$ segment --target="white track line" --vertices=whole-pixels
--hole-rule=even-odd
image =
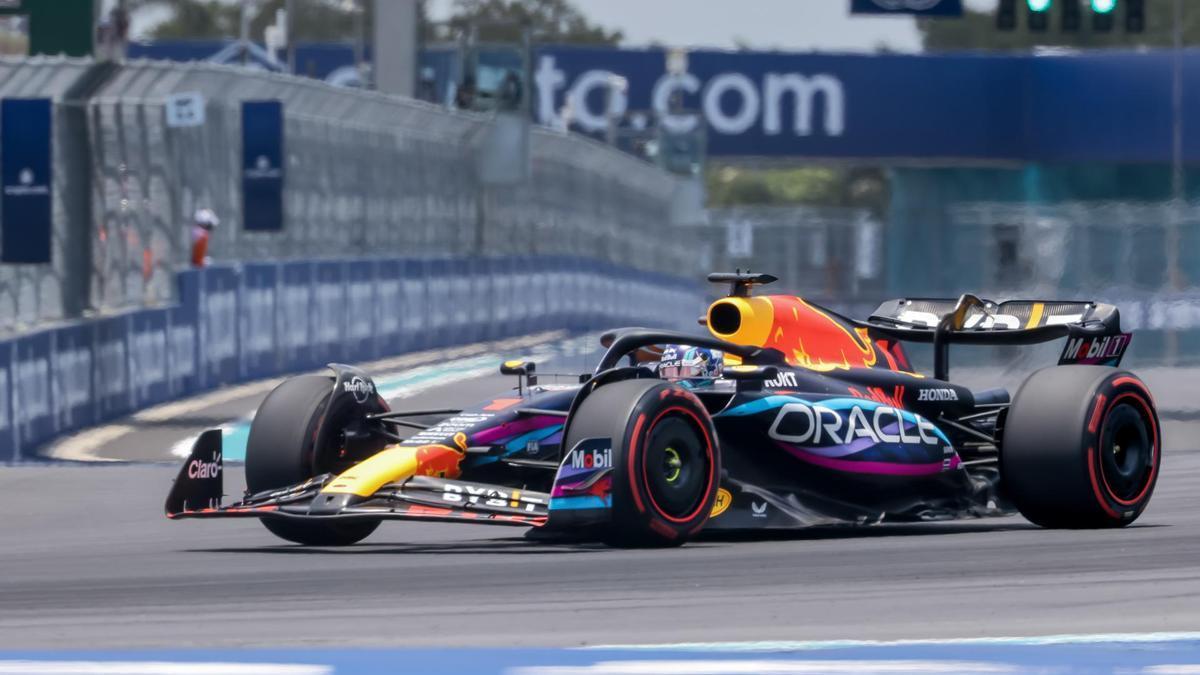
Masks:
[[[877,647],[910,646],[967,645],[1031,646],[1110,643],[1153,643],[1187,641],[1200,641],[1200,632],[1157,632],[1149,633],[1061,634],[1018,637],[989,637],[946,639],[905,639],[888,641],[868,640],[709,642],[697,642],[650,644],[616,644],[587,646],[580,649],[599,650],[659,650],[743,652],[772,652]]]
[[[325,665],[266,663],[200,662],[142,661],[58,661],[0,660],[0,675],[326,675],[333,672],[333,668]]]
[[[715,660],[682,660],[604,661],[589,665],[575,666],[532,666],[511,668],[505,672],[511,675],[804,675],[824,673],[879,673],[894,674],[927,673],[1007,673],[1018,672],[1018,668],[1010,664],[968,661],[906,660]]]

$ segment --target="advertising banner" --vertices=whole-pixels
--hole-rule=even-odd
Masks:
[[[362,259],[345,261],[344,265],[345,295],[343,332],[341,338],[344,357],[354,363],[369,360],[377,357],[375,334],[378,325],[375,320],[377,299],[376,269],[378,264],[375,260]]]
[[[128,345],[129,329],[129,316],[121,316],[97,321],[91,325],[93,340],[92,368],[93,372],[93,398],[96,420],[109,419],[131,411],[133,404],[132,390],[129,381]]]
[[[0,342],[0,463],[29,456],[58,435],[110,420],[176,398],[238,382],[312,370],[332,361],[355,363],[420,350],[513,337],[547,329],[600,328],[636,324],[627,317],[645,317],[646,325],[662,325],[676,314],[655,304],[673,285],[671,279],[576,257],[441,258],[326,260],[215,266],[182,271],[178,276],[179,305],[78,322]]]
[[[56,432],[51,369],[50,365],[52,333],[47,331],[18,338],[15,342],[12,370],[13,423],[18,427],[19,442],[22,448],[32,446],[52,436]]]
[[[318,365],[312,355],[310,332],[310,318],[313,290],[313,265],[309,262],[293,262],[280,264],[280,296],[277,301],[276,322],[277,347],[282,359],[282,368],[286,371],[300,370]]]
[[[402,327],[406,349],[414,351],[427,348],[433,344],[432,334],[426,321],[428,303],[427,298],[427,262],[419,259],[406,259],[398,262],[401,266],[403,314]]]
[[[492,263],[491,294],[493,306],[492,316],[493,326],[493,338],[503,335],[512,334],[513,324],[512,320],[514,303],[512,277],[515,268],[514,259],[510,257],[495,258]]]
[[[611,115],[630,127],[657,119],[664,130],[681,135],[703,130],[707,139],[706,153],[714,156],[765,157],[977,159],[1015,161],[1169,162],[1171,155],[1171,58],[1169,50],[1132,51],[1099,50],[1074,54],[1017,55],[1005,54],[868,55],[699,50],[688,52],[682,70],[667,71],[668,51],[556,46],[536,50],[534,116],[541,123],[556,125],[567,108],[573,129],[603,138]],[[1185,128],[1182,143],[1185,160],[1200,158],[1200,135]],[[1183,76],[1186,82],[1200,76],[1200,52],[1184,51]],[[1200,108],[1200,89],[1186,88],[1182,100],[1184,119]],[[626,92],[610,99],[608,91],[612,73],[627,80]]]
[[[282,101],[243,101],[242,106],[242,149],[243,227],[247,230],[277,231],[283,229],[283,196],[284,172],[283,159],[284,125]]]
[[[475,327],[474,332],[478,340],[487,340],[494,339],[492,328],[493,302],[491,298],[491,286],[490,282],[493,266],[493,258],[476,258],[471,260],[472,268],[471,300],[471,319]]]
[[[11,404],[12,399],[11,392],[12,372],[11,365],[14,348],[12,342],[8,343],[0,343],[0,462],[16,460],[17,446]]]
[[[200,350],[203,381],[201,386],[212,387],[238,380],[240,366],[239,357],[238,310],[240,269],[230,267],[209,267],[202,270],[202,291],[200,299]]]
[[[426,283],[426,326],[432,344],[443,344],[450,339],[451,316],[453,309],[450,302],[451,286],[449,282],[449,262],[442,257],[424,261],[424,275]]]
[[[199,315],[200,271],[195,269],[178,272],[179,305],[169,309],[169,342],[170,358],[168,362],[170,396],[176,397],[196,391],[199,387]]]
[[[168,379],[168,335],[167,331],[168,313],[166,309],[145,311],[134,313],[130,318],[130,379],[135,408],[143,408],[167,400],[169,394]]]
[[[275,263],[245,264],[241,277],[242,286],[238,313],[241,344],[241,377],[250,378],[264,377],[278,371],[279,366],[276,347],[276,302],[279,265]]]
[[[313,305],[309,314],[310,322],[310,335],[316,357],[322,365],[332,361],[341,362],[347,359],[345,347],[341,339],[346,330],[347,318],[343,263],[321,261],[314,264],[314,288]]]
[[[52,108],[50,99],[4,99],[0,104],[0,181],[4,185],[0,197],[0,220],[3,226],[0,236],[0,263],[51,263],[52,217],[51,201],[52,191],[52,161],[51,154]]]
[[[51,364],[52,372],[52,397],[54,402],[55,426],[58,430],[78,428],[95,422],[95,407],[93,399],[93,374],[94,334],[90,326],[78,325],[65,327],[53,331]]]
[[[446,283],[448,288],[448,305],[445,312],[449,318],[450,326],[450,344],[458,344],[476,341],[477,337],[471,315],[471,296],[470,261],[463,259],[450,261]]]
[[[851,14],[913,15],[930,16],[961,16],[963,11],[962,0],[851,0]]]
[[[627,129],[653,128],[656,120],[668,132],[686,134],[675,141],[686,145],[688,132],[705,131],[707,154],[715,156],[949,160],[1169,162],[1172,156],[1172,51],[1117,49],[1027,54],[1004,53],[850,54],[737,50],[691,50],[668,71],[668,50],[546,45],[534,49],[532,109],[536,122],[558,127],[566,116],[574,130],[604,138],[612,114]],[[866,14],[956,15],[962,12],[962,0],[827,0]],[[131,46],[130,56],[196,61],[227,50],[229,42],[161,42]],[[421,51],[421,67],[433,73],[437,101],[445,101],[460,69],[454,49],[434,47]],[[323,45],[324,56],[311,76],[354,68],[353,50],[347,45]],[[1183,82],[1200,79],[1200,50],[1189,48],[1180,52]],[[1200,161],[1200,131],[1185,123],[1182,142],[1186,162]],[[1200,108],[1200,88],[1188,86],[1182,91],[1181,118],[1193,119]],[[624,92],[608,96],[613,74],[628,82]]]
[[[375,348],[374,354],[378,357],[399,353],[404,350],[403,334],[403,322],[407,308],[404,303],[403,282],[403,264],[397,260],[381,260],[376,262],[376,298],[374,328]]]

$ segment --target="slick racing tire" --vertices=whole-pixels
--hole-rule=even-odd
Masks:
[[[1042,369],[1029,377],[1017,392],[1003,425],[1000,457],[1002,488],[1018,509],[1029,521],[1048,528],[1091,528],[1120,527],[1132,523],[1148,505],[1159,473],[1161,462],[1161,433],[1153,400],[1145,384],[1131,373],[1110,367],[1074,365]]]
[[[680,386],[658,380],[636,379],[601,386],[585,398],[571,420],[565,446],[569,449],[588,438],[611,438],[612,518],[603,538],[611,545],[622,547],[675,546],[683,544],[705,526],[717,495],[720,473],[720,455],[712,419],[697,397]]]
[[[328,453],[331,439],[317,438],[327,413],[339,416],[337,411],[326,411],[333,388],[334,378],[326,376],[300,376],[286,380],[272,391],[259,407],[251,426],[247,444],[245,466],[247,487],[251,493],[275,489],[293,485],[330,470],[331,459],[322,455]],[[268,517],[260,519],[264,526],[276,536],[295,543],[317,546],[341,546],[356,543],[371,534],[379,524],[379,520],[332,523],[286,520]],[[328,424],[326,434],[339,432],[338,424]]]

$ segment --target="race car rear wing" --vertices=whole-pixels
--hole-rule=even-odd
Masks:
[[[1131,335],[1121,331],[1119,310],[1111,305],[1086,301],[1044,301],[1016,300],[997,303],[964,293],[959,299],[898,299],[885,302],[864,322],[856,322],[877,336],[903,341],[934,344],[936,378],[945,380],[948,375],[948,348],[950,344],[989,345],[1029,345],[1066,337],[1067,343],[1058,364],[1089,364],[1118,365],[1131,339]]]

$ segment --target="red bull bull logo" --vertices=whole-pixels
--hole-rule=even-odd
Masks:
[[[791,364],[819,371],[875,366],[878,361],[877,351],[866,329],[845,325],[836,318],[798,297],[777,295],[754,297],[729,297],[717,301],[709,308],[708,327],[716,337],[740,344],[755,345],[779,350]]]
[[[461,474],[460,464],[464,455],[459,450],[439,445],[430,446],[423,446],[416,449],[417,470],[416,475],[444,478],[458,478]]]

